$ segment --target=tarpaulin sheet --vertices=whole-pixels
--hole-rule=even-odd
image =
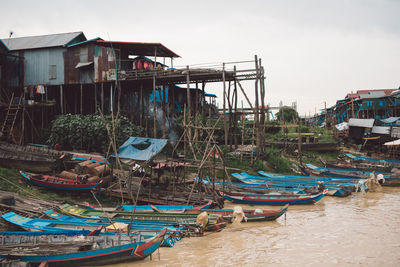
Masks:
[[[384,134],[389,135],[390,133],[390,127],[380,126],[374,126],[372,129],[372,133],[379,134]]]
[[[399,146],[400,144],[400,139],[397,140],[384,143],[385,146]]]
[[[346,122],[342,122],[342,123],[335,125],[336,129],[339,131],[341,131],[349,129],[348,123]]]
[[[149,160],[159,153],[166,145],[169,139],[159,139],[140,137],[130,137],[118,150],[119,158],[125,159],[129,159],[141,161],[145,161]],[[112,156],[115,157],[114,153]]]
[[[372,128],[374,123],[375,119],[361,119],[351,118],[349,121],[348,125],[351,127],[357,127]]]
[[[380,121],[384,122],[385,123],[393,123],[399,120],[400,120],[400,117],[390,117],[386,119],[381,119]]]

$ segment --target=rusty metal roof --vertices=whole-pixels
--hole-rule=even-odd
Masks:
[[[111,46],[116,49],[121,49],[128,50],[128,53],[132,55],[147,56],[171,57],[181,57],[160,43],[154,43],[132,42],[109,41],[97,40],[96,43],[111,47]]]
[[[20,37],[16,38],[2,39],[2,41],[6,44],[10,51],[23,50],[43,48],[56,47],[62,47],[67,45],[73,41],[79,42],[87,39],[82,32],[73,32],[71,33],[65,33],[45,35],[38,36]]]

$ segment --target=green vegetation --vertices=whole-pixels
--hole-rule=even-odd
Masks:
[[[291,123],[298,121],[299,117],[299,116],[296,110],[293,109],[288,107],[282,107],[276,114],[277,119],[278,121],[289,122],[293,122]]]
[[[50,136],[47,143],[53,146],[57,143],[64,149],[95,151],[103,153],[107,151],[109,142],[109,139],[107,134],[106,123],[111,130],[111,115],[106,115],[105,117],[106,125],[100,115],[79,115],[65,114],[67,115],[60,115],[53,121]],[[116,136],[117,148],[131,136],[142,136],[143,132],[142,128],[134,125],[127,117],[120,116],[116,125]]]

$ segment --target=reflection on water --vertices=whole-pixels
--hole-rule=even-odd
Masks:
[[[242,266],[246,265],[261,266],[318,266],[322,265],[329,266],[334,265],[343,266],[364,265],[377,266],[400,266],[400,260],[400,188],[384,188],[383,192],[378,193],[356,194],[346,198],[326,197],[315,205],[290,206],[285,220],[284,216],[273,222],[253,223],[245,223],[238,225],[230,225],[221,232],[209,234],[203,237],[187,238],[180,241],[172,248],[160,248],[160,260],[155,252],[151,261],[149,257],[142,261],[113,265],[117,266]],[[261,206],[249,206],[243,205],[243,208],[253,208],[277,209],[277,207]],[[227,207],[234,206],[226,202]]]

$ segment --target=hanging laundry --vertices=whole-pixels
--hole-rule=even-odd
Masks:
[[[36,93],[41,94],[45,94],[45,89],[43,85],[37,85],[36,92]]]

